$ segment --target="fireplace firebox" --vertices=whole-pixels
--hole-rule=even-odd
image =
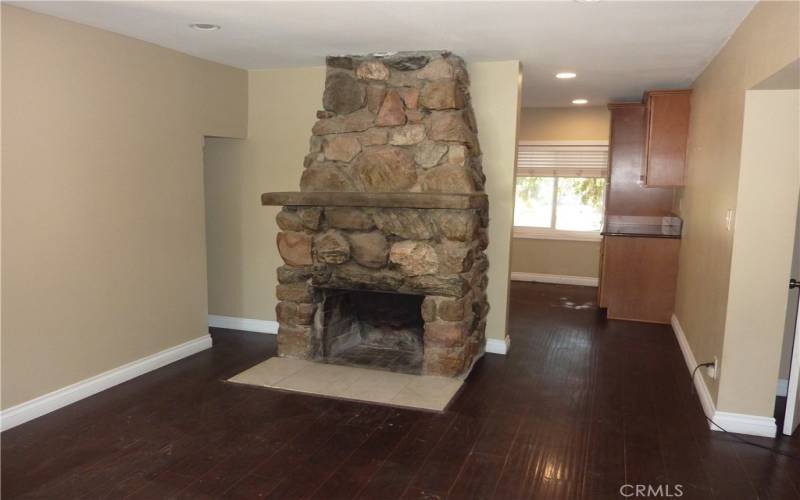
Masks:
[[[423,296],[380,292],[337,290],[325,290],[315,321],[320,322],[315,330],[320,337],[321,355],[316,357],[331,363],[361,366],[407,373],[420,374],[422,369],[424,321],[422,315]]]

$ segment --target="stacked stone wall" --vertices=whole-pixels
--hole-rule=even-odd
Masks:
[[[366,290],[423,295],[422,316],[425,321],[423,373],[456,376],[465,372],[482,352],[485,338],[487,267],[486,255],[488,215],[485,209],[435,209],[322,206],[314,207],[284,207],[276,219],[281,230],[276,241],[285,265],[278,269],[278,343],[280,356],[321,359],[319,336],[324,325],[320,317],[321,289]],[[301,191],[331,192],[352,191],[379,193],[419,192],[443,195],[483,192],[484,182],[476,126],[470,103],[467,72],[461,59],[447,52],[417,52],[386,55],[329,57],[322,110],[318,112],[301,181]]]

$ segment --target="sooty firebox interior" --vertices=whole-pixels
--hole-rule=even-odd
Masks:
[[[424,322],[421,311],[423,296],[406,294],[341,290],[325,290],[321,319],[323,323],[322,354],[324,361],[337,364],[355,365],[407,373],[418,374],[422,371]]]

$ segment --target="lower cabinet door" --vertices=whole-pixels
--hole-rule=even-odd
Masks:
[[[607,318],[669,324],[674,306],[680,243],[679,239],[609,236],[604,240],[603,277],[601,297],[608,309]]]

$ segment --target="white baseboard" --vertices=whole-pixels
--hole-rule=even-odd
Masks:
[[[724,430],[730,432],[775,438],[777,431],[777,426],[774,418],[754,415],[718,411],[711,396],[702,373],[694,377],[694,385],[706,416],[718,425],[713,424],[709,422],[709,429],[716,431]],[[673,314],[671,318],[671,324],[687,365],[690,374],[698,364],[693,354],[677,317]]]
[[[774,418],[753,415],[716,411],[714,415],[713,420],[719,427],[710,424],[712,430],[721,431],[720,427],[729,432],[774,438],[776,437],[777,430],[777,426]]]
[[[210,327],[222,328],[229,329],[260,333],[277,334],[278,328],[278,322],[274,321],[225,316],[215,315],[208,315],[208,323]]]
[[[672,313],[671,320],[671,325],[683,355],[690,374],[698,364],[689,345],[684,332],[676,316]],[[701,372],[694,377],[694,386],[696,390],[705,414],[711,419],[716,411],[715,405],[709,391]]]
[[[787,397],[788,393],[788,379],[778,379],[777,383],[776,392],[776,396]]]
[[[6,430],[14,427],[112,387],[186,357],[211,347],[213,342],[209,334],[134,361],[12,407],[0,412],[0,430]]]
[[[598,286],[598,278],[589,277],[558,275],[520,272],[511,272],[510,279],[514,281],[521,281],[547,283],[564,284],[584,286],[590,286],[594,287]]]
[[[503,339],[497,339],[487,338],[486,340],[485,351],[489,353],[499,354],[506,355],[510,348],[510,338],[511,337],[507,336]]]

